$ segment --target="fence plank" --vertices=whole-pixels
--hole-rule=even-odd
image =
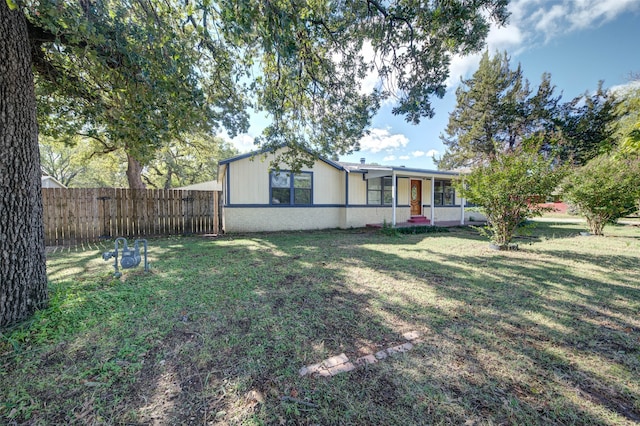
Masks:
[[[43,211],[43,222],[45,230],[45,242],[48,246],[67,245],[96,242],[102,239],[119,237],[136,238],[165,235],[220,233],[219,203],[220,193],[213,191],[152,190],[139,190],[135,191],[119,188],[76,188],[70,189],[42,188]]]

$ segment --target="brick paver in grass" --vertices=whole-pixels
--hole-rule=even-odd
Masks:
[[[300,376],[311,375],[318,375],[324,377],[334,376],[338,374],[351,371],[358,367],[370,364],[373,364],[390,356],[406,352],[414,348],[414,344],[423,342],[419,339],[420,335],[417,331],[412,331],[403,334],[403,337],[409,341],[403,344],[391,347],[373,354],[368,354],[357,359],[352,363],[344,353],[328,358],[319,363],[303,367],[299,371]]]

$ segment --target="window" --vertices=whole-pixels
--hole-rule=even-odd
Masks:
[[[455,191],[452,185],[451,181],[440,181],[436,180],[434,183],[434,206],[453,206],[455,199]]]
[[[296,174],[282,172],[272,172],[270,175],[271,204],[294,205],[308,205],[312,204],[312,173],[308,172],[304,172]]]
[[[385,177],[383,178],[372,178],[367,181],[367,203],[371,205],[392,205],[392,177]]]

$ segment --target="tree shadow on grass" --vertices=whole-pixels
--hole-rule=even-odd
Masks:
[[[605,281],[597,275],[586,284],[564,261],[566,253],[547,254],[541,263],[512,253],[496,256],[476,251],[472,257],[436,249],[438,239],[452,236],[436,234],[395,239],[373,233],[329,233],[260,235],[215,240],[181,239],[156,245],[154,255],[159,258],[150,275],[127,273],[123,283],[98,286],[64,317],[86,322],[93,312],[93,323],[67,335],[32,362],[35,374],[50,377],[55,389],[24,385],[22,389],[42,404],[32,414],[53,422],[131,422],[181,424],[226,423],[309,424],[462,424],[466,422],[526,424],[574,423],[585,424],[607,423],[611,415],[621,422],[635,422],[639,395],[628,376],[637,377],[638,342],[631,337],[637,330],[631,318],[638,305],[638,275],[624,285],[619,276]],[[425,341],[406,354],[330,378],[299,376],[299,368],[344,352],[351,359],[403,342],[402,332],[419,330]],[[459,239],[481,242],[479,237],[462,233],[453,245],[460,248]]]

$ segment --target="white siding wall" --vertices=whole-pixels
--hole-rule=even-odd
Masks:
[[[308,230],[325,229],[342,227],[344,208],[332,207],[297,208],[293,207],[263,207],[255,208],[233,207],[225,207],[225,232],[265,232],[295,230]]]
[[[241,159],[228,164],[230,185],[227,200],[231,205],[240,205],[244,204],[257,205],[269,205],[269,164],[275,157],[270,153],[266,158],[262,155]],[[314,198],[313,203],[317,205],[327,204],[336,205],[345,203],[345,172],[337,169],[320,160],[311,168],[304,168],[300,171],[313,173],[313,192]],[[281,169],[286,170],[286,166],[282,165]]]
[[[471,221],[472,218],[475,221],[486,221],[486,217],[481,213],[476,211],[470,211],[465,209],[465,222]]]
[[[397,204],[402,205],[408,205],[410,202],[410,178],[397,178]]]
[[[439,221],[459,221],[461,214],[461,210],[460,206],[450,206],[448,207],[435,207],[434,212],[436,226]],[[428,211],[431,209],[427,209]]]
[[[392,222],[392,210],[390,206],[386,206],[384,207],[350,207],[347,211],[345,225],[342,227],[362,227],[368,224],[381,224],[386,221],[390,225]],[[396,222],[398,223],[407,221],[410,217],[410,209],[407,207],[400,207],[396,209]]]
[[[363,178],[363,174],[359,173],[349,173],[349,205],[366,205],[367,201],[367,182]]]
[[[269,204],[269,183],[268,176],[269,158],[265,159],[261,156],[257,156],[252,159],[248,158],[242,159],[231,163],[227,166],[229,171],[229,193],[226,199],[227,203],[236,204]]]

